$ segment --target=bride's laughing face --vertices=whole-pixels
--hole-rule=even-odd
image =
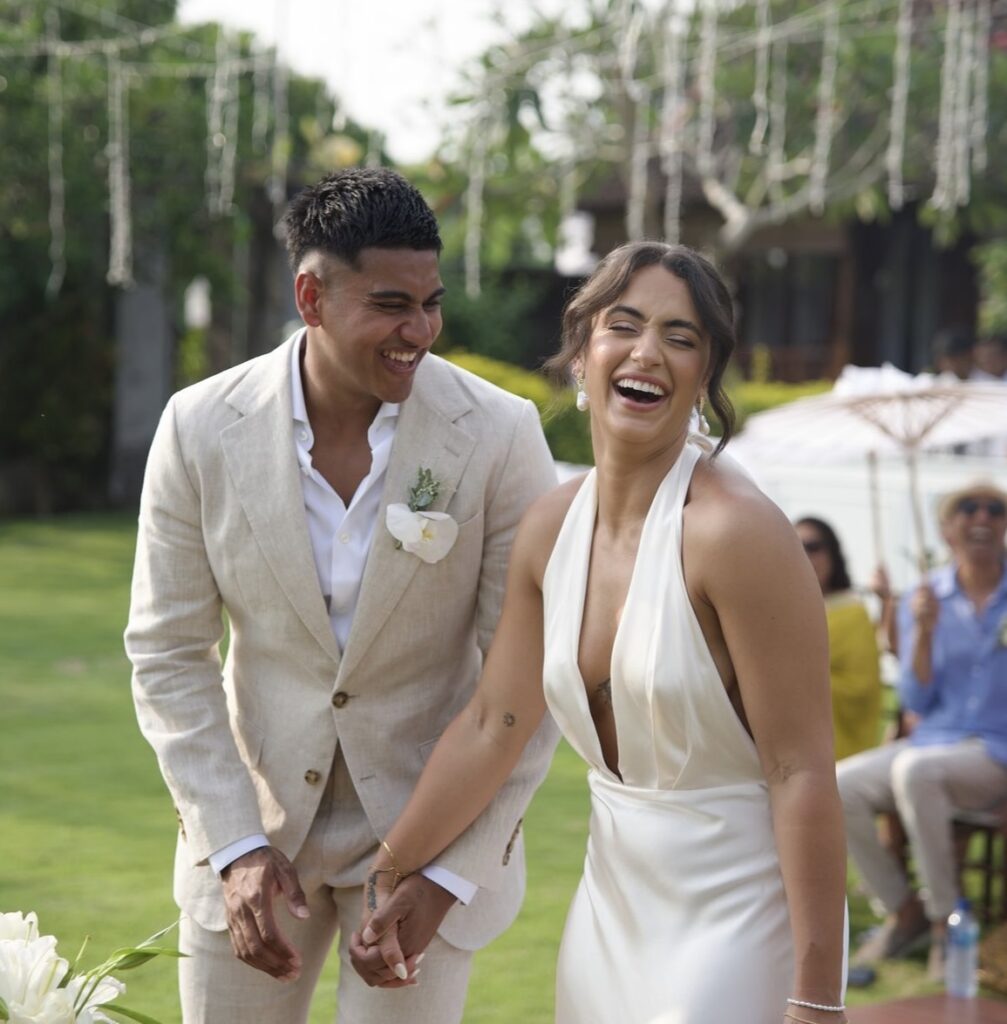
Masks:
[[[603,425],[623,441],[638,442],[660,439],[668,443],[685,436],[692,411],[708,380],[711,347],[709,337],[703,328],[686,283],[658,264],[637,271],[615,303],[596,316],[584,358],[577,368],[583,375],[594,427]]]

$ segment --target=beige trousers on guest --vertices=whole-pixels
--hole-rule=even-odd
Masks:
[[[178,962],[183,1024],[305,1024],[320,973],[338,932],[339,971],[337,1024],[461,1024],[472,956],[436,936],[426,952],[418,986],[387,990],[368,987],[355,972],[348,957],[348,939],[361,920],[363,871],[375,851],[375,838],[358,801],[341,756],[337,753],[331,779],[309,836],[294,863],[310,909],[309,920],[292,919],[281,902],[276,908],[280,926],[302,954],[302,971],[297,982],[280,982],[236,959],[227,932],[209,932],[183,913],[180,926],[179,949],[189,955]]]
[[[849,854],[867,888],[879,898],[889,912],[894,914],[913,892],[901,865],[880,842],[876,822],[877,814],[897,811],[905,827],[924,894],[927,917],[932,921],[943,921],[951,912],[959,895],[951,823],[957,809],[979,810],[991,808],[1007,799],[1007,768],[990,758],[981,739],[975,738],[948,745],[917,746],[904,739],[841,760],[837,766],[837,779],[845,814]]]

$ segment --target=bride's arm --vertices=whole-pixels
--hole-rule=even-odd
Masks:
[[[400,909],[388,896],[398,878],[412,873],[434,859],[478,818],[511,773],[542,721],[546,708],[542,687],[543,639],[542,578],[571,492],[567,485],[538,501],[523,518],[512,549],[501,616],[475,694],[442,734],[405,808],[381,845],[368,872],[365,888],[365,910],[373,911],[364,931],[364,941],[370,946],[377,936],[388,935],[381,945],[385,961],[391,969],[404,960],[394,935]]]
[[[836,786],[829,686],[827,629],[820,590],[792,527],[772,503],[753,491],[720,503],[712,516],[705,517],[699,554],[704,591],[718,616],[743,705],[769,787],[774,829],[791,922],[795,958],[794,999],[831,1007],[842,1004],[845,899],[845,842],[841,806]],[[801,1008],[800,1015],[810,1020],[840,1024],[845,1014]]]

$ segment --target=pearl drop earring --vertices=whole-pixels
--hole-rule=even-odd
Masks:
[[[576,383],[577,391],[575,403],[578,411],[583,412],[587,411],[589,404],[589,397],[584,389],[584,377],[581,375],[576,378]]]

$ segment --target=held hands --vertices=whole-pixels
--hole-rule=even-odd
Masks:
[[[419,874],[410,874],[395,884],[396,876],[394,872],[375,870],[372,865],[365,884],[364,907],[360,930],[352,935],[349,948],[352,965],[368,985],[389,988],[405,987],[417,984],[418,966],[425,950],[450,907],[455,903],[455,897],[440,886]]]
[[[278,925],[274,912],[274,897],[283,896],[291,916],[306,919],[310,915],[296,872],[289,860],[276,848],[264,847],[249,852],[228,865],[221,874],[229,931],[235,955],[245,963],[282,981],[293,981],[299,976],[301,965],[300,954],[289,942]]]

